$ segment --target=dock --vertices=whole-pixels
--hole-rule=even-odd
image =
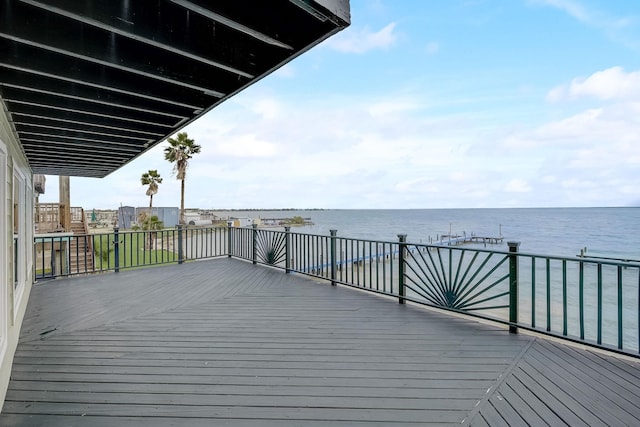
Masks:
[[[295,222],[293,217],[282,217],[280,218],[260,218],[258,222],[263,226],[268,227],[273,227],[291,225],[306,226],[313,225],[312,219],[309,217],[300,217],[299,222]]]
[[[226,257],[212,260],[57,280],[33,286],[0,423],[3,427],[28,426],[211,426],[387,426],[640,425],[640,361],[524,333],[510,334],[506,328],[395,301],[341,286]]]
[[[441,235],[439,241],[440,244],[449,245],[455,245],[471,243],[485,244],[501,244],[504,240],[504,236],[479,236],[474,234],[468,235],[447,235]]]
[[[445,235],[439,236],[439,240],[429,246],[414,246],[409,249],[410,252],[432,250],[437,246],[455,246],[474,243],[477,244],[500,244],[504,241],[504,237],[477,236],[473,234],[469,236],[451,235]],[[341,255],[336,262],[336,266],[338,271],[351,265],[363,265],[367,263],[373,263],[386,262],[396,258],[400,255],[398,250],[379,251],[375,250],[373,252],[355,256],[350,258],[345,258]],[[331,266],[329,262],[325,261],[318,264],[304,268],[303,271],[313,273],[330,270]],[[417,244],[414,242],[408,242],[409,245]]]

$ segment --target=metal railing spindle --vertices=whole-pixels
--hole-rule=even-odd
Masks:
[[[602,310],[603,303],[602,282],[602,265],[598,263],[597,270],[597,343],[602,344],[603,313]],[[583,279],[582,275],[583,269],[583,263],[581,263],[581,283]],[[582,334],[580,338],[584,338]]]
[[[563,324],[563,335],[567,335],[567,325],[568,321],[567,316],[567,267],[566,260],[562,260],[562,302]]]
[[[550,259],[546,258],[546,309],[547,319],[546,331],[549,332],[551,331],[551,274]]]
[[[217,256],[238,257],[253,263],[268,264],[285,270],[325,279],[333,285],[341,284],[397,298],[400,303],[411,302],[433,306],[501,322],[514,332],[522,328],[537,331],[591,345],[596,345],[628,354],[640,354],[640,262],[582,257],[563,257],[521,253],[509,243],[508,252],[474,248],[408,243],[404,234],[395,242],[337,237],[337,230],[331,230],[329,235],[293,234],[288,226],[282,231],[234,227],[229,224],[222,228],[194,228],[181,226],[165,230],[121,231],[116,227],[112,233],[49,238],[39,236],[34,241],[34,266],[36,277],[57,277],[68,274],[83,274],[190,261]],[[546,323],[539,321],[544,309],[537,301],[544,293],[546,298]],[[520,275],[518,265],[522,258],[525,271]],[[65,258],[70,260],[67,272],[63,268]],[[520,308],[524,318],[521,323],[518,314]]]

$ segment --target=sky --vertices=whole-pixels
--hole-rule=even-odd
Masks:
[[[352,25],[227,101],[183,129],[203,149],[191,160],[186,179],[185,205],[189,208],[218,209],[322,208],[357,209],[640,206],[640,3],[635,1],[582,0],[351,0]],[[153,206],[180,206],[180,186],[163,154],[165,141],[104,179],[71,177],[71,204],[89,209],[114,209],[120,206],[147,206],[149,201],[139,177],[154,168],[164,177]],[[41,203],[58,201],[58,178],[49,176]]]

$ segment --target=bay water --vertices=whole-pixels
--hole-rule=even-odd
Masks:
[[[508,251],[507,241],[520,241],[519,253],[574,258],[586,249],[586,256],[612,258],[640,262],[640,207],[618,207],[613,208],[533,208],[511,209],[419,209],[397,210],[309,210],[216,212],[222,217],[287,218],[298,216],[309,219],[313,225],[292,228],[292,232],[310,234],[329,235],[330,229],[337,229],[339,237],[391,242],[398,242],[398,234],[407,234],[407,241],[413,243],[438,243],[442,235],[473,235],[487,237],[504,237],[500,244],[487,244],[485,249]],[[520,303],[521,321],[530,324],[544,325],[549,314],[552,332],[562,333],[563,325],[563,311],[567,312],[567,334],[580,336],[579,261],[568,261],[564,275],[568,278],[568,288],[563,291],[562,260],[551,260],[548,275],[544,258],[538,258],[534,269],[531,257],[520,257]],[[617,347],[619,323],[623,325],[624,349],[636,352],[639,347],[640,316],[639,275],[637,267],[625,268],[619,273],[616,266],[603,266],[601,295],[603,307],[602,320],[603,343]],[[598,309],[597,266],[593,263],[586,263],[584,269],[584,333],[587,340],[596,341],[598,332]],[[464,244],[465,248],[485,248],[484,243]],[[622,279],[622,294],[618,292],[618,273]],[[536,270],[536,286],[532,286],[532,270]],[[566,308],[562,307],[566,297]],[[622,322],[617,321],[620,314]]]
[[[397,241],[397,234],[407,234],[407,241],[415,243],[425,243],[434,242],[444,234],[505,237],[501,245],[490,245],[490,249],[507,250],[507,241],[519,241],[521,252],[570,257],[578,255],[586,246],[588,255],[640,260],[640,207],[631,207],[597,208],[525,208],[503,209],[384,209],[348,210],[335,209],[325,210],[249,211],[217,212],[222,216],[262,218],[280,218],[298,216],[310,219],[313,225],[293,228],[295,232],[328,235],[330,229],[337,229],[339,236],[374,240]]]

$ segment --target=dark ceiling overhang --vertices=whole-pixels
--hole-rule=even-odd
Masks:
[[[0,99],[34,173],[40,174],[103,177],[165,139],[228,98],[280,67],[326,38],[349,25],[349,0],[72,0],[0,0]]]

